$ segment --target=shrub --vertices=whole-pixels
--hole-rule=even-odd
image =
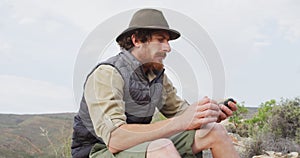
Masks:
[[[236,128],[241,125],[243,120],[246,113],[248,113],[248,109],[244,106],[244,103],[240,103],[242,104],[236,104],[238,108],[238,110],[234,112],[232,116],[229,118],[229,122],[232,122]]]
[[[286,153],[294,151],[300,151],[300,102],[299,97],[294,99],[288,99],[282,100],[278,103],[274,100],[268,101],[262,104],[255,115],[250,119],[244,121],[238,126],[245,126],[242,128],[236,128],[237,133],[245,133],[245,131],[248,131],[249,136],[252,137],[252,141],[247,145],[247,150],[249,158],[254,155],[263,154],[263,151],[269,150],[279,152]]]
[[[238,110],[234,112],[232,116],[229,118],[229,122],[233,123],[228,125],[227,124],[226,128],[229,132],[236,133],[243,137],[248,137],[248,125],[245,124],[244,119],[245,121],[245,116],[248,112],[248,110],[244,105],[244,103],[240,103],[242,104],[236,104],[238,108]]]
[[[248,128],[249,136],[255,137],[255,135],[259,132],[268,132],[269,127],[269,120],[272,115],[271,112],[272,108],[276,105],[276,101],[275,100],[271,100],[269,101],[264,102],[266,103],[262,103],[258,109],[258,111],[251,119],[245,120],[245,123]]]
[[[253,137],[250,141],[246,142],[245,146],[246,148],[246,152],[243,153],[243,157],[248,157],[246,158],[252,157],[256,155],[261,155],[263,152],[263,144],[265,137],[260,131],[258,134]]]
[[[272,118],[269,120],[270,124],[270,130],[274,133],[276,138],[289,138],[298,140],[300,139],[299,135],[300,127],[300,99],[296,98],[295,100],[282,100],[280,104],[272,109],[271,114],[272,112]]]

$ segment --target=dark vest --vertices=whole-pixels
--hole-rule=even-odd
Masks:
[[[101,65],[110,65],[114,67],[118,70],[122,77],[124,81],[124,85],[123,89],[124,93],[123,99],[125,103],[125,114],[127,118],[126,121],[129,124],[133,123],[144,124],[149,124],[155,111],[155,107],[160,109],[162,106],[162,101],[163,79],[164,70],[155,73],[157,77],[150,82],[144,72],[140,62],[130,53],[126,51],[119,54],[97,65],[88,76],[87,78]],[[72,158],[80,158],[87,157],[92,147],[96,143],[104,143],[100,137],[96,136],[88,110],[87,104],[83,95],[80,105],[79,113],[74,117],[73,133],[72,140]]]

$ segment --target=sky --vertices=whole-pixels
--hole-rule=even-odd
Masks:
[[[22,1],[18,0],[0,0],[0,113],[26,114],[45,113],[76,112],[79,108],[78,99],[85,75],[99,61],[108,56],[117,54],[119,49],[114,42],[115,36],[127,27],[132,12],[142,8],[158,8],[166,12],[166,18],[172,19],[169,24],[181,29],[182,38],[177,41],[171,42],[173,49],[166,59],[168,73],[178,90],[179,95],[186,97],[189,102],[194,102],[197,98],[211,93],[213,81],[209,65],[220,65],[224,69],[220,70],[221,78],[216,80],[224,83],[224,97],[233,97],[239,102],[243,102],[247,106],[258,106],[262,103],[271,99],[292,98],[300,96],[300,52],[300,0],[267,0],[263,1],[255,0],[209,0],[192,1],[166,0],[162,1],[154,0],[143,0],[139,1],[127,0],[120,1],[112,0],[108,1],[100,0],[81,1],[77,0],[45,0],[41,1],[31,0]],[[209,61],[202,55],[209,52],[200,52],[200,57],[192,57],[187,53],[194,51],[195,46],[191,46],[192,40],[189,41],[188,29],[181,26],[187,26],[191,21],[199,24],[198,28],[205,30],[203,36],[207,35],[218,52],[216,60]],[[89,49],[87,41],[96,35],[99,40],[105,38],[105,51],[99,49],[99,55],[94,59],[83,60],[87,63],[79,71],[82,51]],[[194,78],[182,78],[179,71],[186,71],[184,66],[173,68],[172,63],[178,62],[178,58],[186,60],[181,62],[189,63],[186,68],[196,67],[193,72]],[[102,36],[98,31],[108,25],[108,29]],[[112,19],[117,19],[120,23],[109,25]],[[192,83],[196,83],[197,94],[194,93]],[[174,14],[186,17],[177,20]],[[185,24],[182,20],[190,21]],[[82,75],[77,76],[80,71]]]

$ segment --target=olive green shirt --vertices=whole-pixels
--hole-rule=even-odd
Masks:
[[[111,135],[110,134],[113,130],[126,123],[125,107],[125,103],[123,100],[123,93],[124,81],[117,69],[109,65],[101,65],[93,72],[87,80],[85,87],[84,92],[85,99],[87,103],[90,115],[96,134],[103,139],[104,142],[107,146]],[[163,106],[160,110],[161,113],[168,118],[172,117],[181,113],[188,106],[187,102],[176,95],[176,90],[171,82],[164,73],[163,86]],[[148,76],[149,80],[154,78],[153,74]]]

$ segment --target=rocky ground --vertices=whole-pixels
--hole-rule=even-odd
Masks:
[[[242,158],[247,158],[249,157],[245,154],[246,152],[246,146],[247,142],[251,141],[251,139],[249,138],[243,138],[236,134],[229,133],[229,134],[232,139],[233,144],[235,145],[236,149],[239,153],[241,157]],[[266,154],[262,155],[259,155],[251,157],[254,158],[300,158],[299,151],[297,152],[291,152],[287,154],[284,154],[280,152],[268,151],[263,152]],[[203,158],[212,158],[212,156],[210,150],[205,150],[203,153]]]
[[[300,151],[294,151],[287,154],[284,154],[280,152],[268,151],[264,151],[264,155],[260,155],[249,157],[247,154],[247,143],[248,145],[250,141],[251,143],[251,138],[247,138],[241,137],[237,134],[231,133],[229,133],[230,138],[231,136],[232,141],[235,146],[236,149],[239,153],[241,157],[242,158],[300,158]],[[203,151],[203,158],[212,158],[212,156],[210,150],[207,150]],[[228,120],[226,120],[221,123],[225,126],[229,124]]]

